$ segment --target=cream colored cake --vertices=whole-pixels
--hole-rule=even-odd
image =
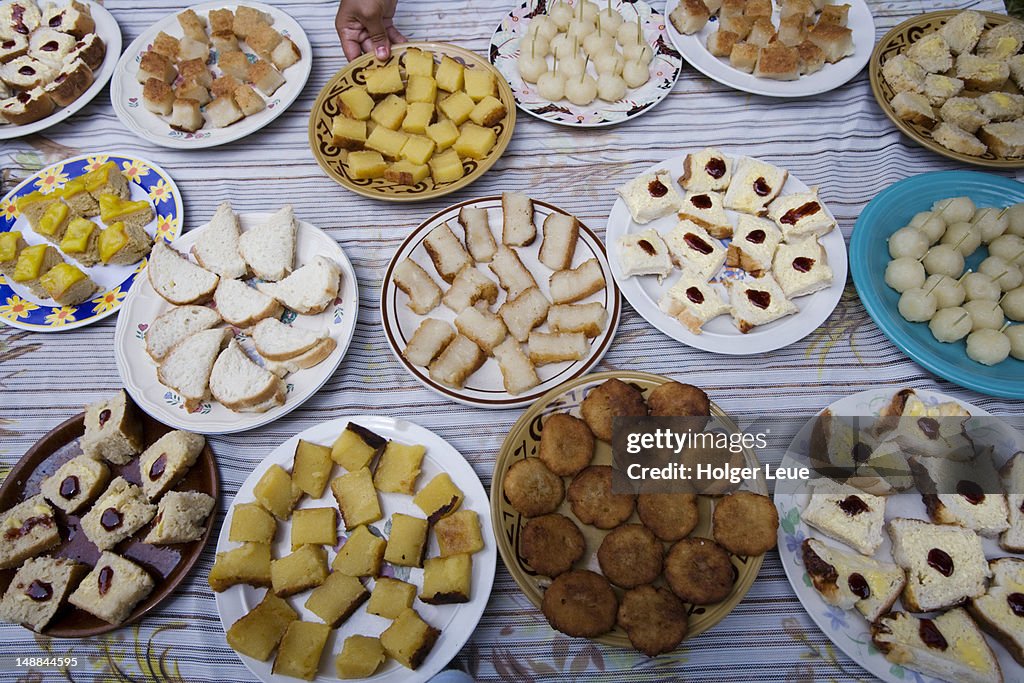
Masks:
[[[188,471],[196,461],[206,444],[204,436],[176,430],[167,433],[154,442],[142,455],[139,462],[142,488],[150,501],[155,501],[166,491],[176,484]]]
[[[881,617],[871,628],[873,642],[890,662],[945,680],[969,683],[1001,683],[1003,679],[997,659],[978,628],[963,609],[953,609],[932,619],[918,618],[903,612],[895,612]]]
[[[0,618],[8,622],[22,624],[38,632],[42,631],[58,612],[69,594],[85,574],[88,569],[87,565],[65,558],[40,557],[27,560],[13,577],[0,603]]]
[[[804,566],[817,590],[826,602],[846,610],[856,607],[870,623],[888,612],[902,591],[907,579],[902,569],[895,564],[884,562],[829,546],[816,539],[810,538],[803,541],[802,550]]]
[[[41,485],[41,493],[53,504],[68,514],[72,514],[99,495],[105,488],[110,478],[109,468],[104,462],[86,455],[82,455],[69,460],[59,467],[55,473],[44,480]]]
[[[121,477],[117,477],[110,484],[106,490],[97,500],[92,507],[81,519],[81,528],[88,538],[101,550],[108,550],[133,534],[153,518],[157,510],[157,506],[149,503],[142,489]]]
[[[807,506],[801,514],[803,521],[827,535],[848,545],[865,555],[873,555],[881,544],[885,515],[885,498],[864,492],[849,486],[842,485],[829,479],[820,479],[812,483],[813,489]]]
[[[111,552],[106,551],[101,554],[94,567],[82,581],[69,598],[70,603],[111,624],[119,624],[127,618],[135,606],[151,592],[154,587],[154,580],[144,569],[132,562]]]

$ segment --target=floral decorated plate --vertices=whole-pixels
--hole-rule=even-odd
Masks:
[[[181,196],[174,182],[165,171],[151,162],[132,156],[104,154],[78,156],[47,167],[25,180],[0,201],[0,232],[20,231],[29,245],[45,243],[44,238],[33,231],[25,217],[20,216],[14,200],[36,191],[47,193],[60,189],[68,182],[109,161],[115,161],[129,181],[132,201],[147,200],[153,205],[156,217],[145,229],[151,236],[170,242],[180,234],[184,216]],[[100,287],[99,293],[85,302],[74,306],[61,306],[51,299],[41,299],[27,288],[0,275],[0,322],[25,330],[49,332],[73,329],[96,322],[118,311],[137,276],[145,268],[146,258],[134,265],[120,266],[98,264],[88,268],[65,256],[66,260],[80,268]],[[93,221],[103,226],[98,216]]]
[[[111,99],[115,112],[122,123],[142,138],[161,146],[184,149],[207,148],[238,140],[264,127],[281,115],[301,93],[309,76],[313,58],[312,49],[307,36],[299,24],[281,9],[257,2],[247,2],[243,4],[269,14],[273,19],[273,28],[293,41],[301,55],[300,61],[281,72],[286,81],[270,98],[258,93],[265,101],[267,108],[224,128],[214,128],[210,123],[193,133],[172,129],[166,119],[148,110],[142,102],[142,86],[135,76],[142,56],[150,47],[155,37],[161,32],[180,39],[183,33],[177,19],[177,13],[171,14],[158,21],[131,43],[117,64],[111,83]],[[211,9],[236,9],[237,3],[214,1],[189,7],[205,20]],[[212,49],[208,63],[215,76],[222,74],[217,66],[218,53]],[[257,58],[248,47],[242,45],[251,63]]]
[[[298,316],[290,311],[285,311],[282,321],[315,330],[326,330],[335,339],[337,346],[330,356],[315,366],[290,374],[285,378],[287,393],[284,405],[262,413],[236,413],[214,401],[204,401],[196,411],[189,412],[178,394],[161,383],[157,376],[157,366],[145,349],[145,334],[154,318],[170,309],[171,305],[157,294],[147,278],[142,279],[125,302],[123,314],[119,318],[114,341],[115,357],[122,382],[137,405],[154,418],[175,428],[205,434],[224,434],[245,431],[273,422],[297,408],[316,393],[336,371],[350,344],[355,328],[359,304],[356,276],[349,260],[338,244],[322,230],[300,220],[298,224],[296,264],[304,264],[321,254],[340,265],[342,273],[338,299],[321,314]],[[171,245],[180,252],[187,254],[207,224],[186,233]],[[246,230],[265,221],[271,214],[250,213],[239,215],[242,229]],[[248,352],[253,350],[252,340],[240,330],[232,329],[236,339]]]
[[[934,679],[902,666],[890,663],[872,643],[868,623],[857,610],[846,611],[826,603],[814,588],[803,564],[801,545],[806,538],[813,537],[829,545],[851,551],[843,545],[804,523],[800,516],[811,495],[809,482],[805,480],[780,480],[776,486],[774,498],[780,517],[778,548],[786,575],[802,604],[815,623],[836,646],[871,674],[888,683],[939,683],[939,679]],[[877,416],[889,404],[897,390],[893,388],[877,388],[858,393],[839,400],[827,408],[836,416]],[[887,521],[897,517],[928,519],[920,492],[912,490],[887,497],[885,516]],[[978,407],[935,391],[915,389],[916,396],[929,405],[953,401],[966,409],[974,416],[987,416],[991,414]],[[986,635],[1007,680],[1021,680],[1022,670],[1006,649]],[[1013,453],[1018,435],[996,431],[987,432],[990,442],[983,445],[996,445],[996,453],[1004,453],[1003,458]],[[999,547],[996,539],[982,538],[983,547],[988,559],[1011,555]],[[809,438],[810,428],[805,428],[796,437],[789,450],[794,453],[807,452],[805,439]],[[874,557],[891,563],[891,545],[887,535],[883,533],[883,543]],[[787,453],[780,467],[798,466],[792,456]],[[893,610],[902,609],[898,600]]]
[[[654,58],[650,65],[650,79],[641,87],[629,90],[625,98],[613,103],[596,100],[591,105],[577,106],[564,99],[558,102],[552,102],[541,97],[535,84],[526,83],[520,75],[518,65],[522,42],[531,18],[546,12],[549,0],[525,0],[512,10],[502,21],[492,36],[488,55],[490,61],[509,82],[516,102],[520,109],[533,116],[556,124],[584,128],[614,125],[636,118],[651,109],[669,94],[681,73],[682,58],[673,45],[667,31],[668,19],[644,1],[611,0],[611,7],[621,14],[625,22],[636,22],[638,15],[647,43],[653,48]],[[567,0],[574,8],[579,0]],[[603,10],[608,4],[602,0],[599,4]],[[548,56],[549,65],[554,57]]]

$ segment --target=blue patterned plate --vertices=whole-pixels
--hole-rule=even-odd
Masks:
[[[145,229],[150,235],[169,243],[181,233],[184,215],[181,197],[176,184],[165,171],[151,162],[132,156],[99,154],[78,156],[47,167],[24,181],[0,201],[0,232],[20,230],[29,244],[44,243],[44,239],[32,231],[26,219],[20,215],[15,204],[15,199],[36,191],[47,193],[60,189],[68,182],[109,161],[115,161],[129,181],[132,200],[148,200],[153,206],[157,217]],[[73,306],[61,306],[52,300],[39,298],[22,285],[9,282],[0,274],[0,322],[25,330],[49,332],[78,328],[98,321],[118,311],[135,279],[144,269],[147,258],[136,264],[127,266],[98,265],[87,268],[75,263],[100,286],[100,293],[84,303]]]

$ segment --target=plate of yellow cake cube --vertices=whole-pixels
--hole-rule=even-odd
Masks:
[[[153,163],[133,156],[98,154],[74,157],[42,169],[19,184],[0,201],[0,322],[22,329],[45,332],[73,329],[104,319],[118,311],[134,282],[144,267],[154,242],[163,243],[179,236],[183,222],[183,208],[180,193],[168,174]]]
[[[309,117],[309,142],[319,166],[337,183],[363,196],[390,201],[417,201],[449,194],[475,181],[500,158],[511,138],[515,122],[515,102],[507,82],[485,59],[475,53],[449,44],[416,42],[392,46],[392,56],[382,63],[372,55],[361,56],[336,74],[322,89]]]
[[[427,681],[460,651],[482,616],[492,588],[497,554],[487,496],[472,466],[442,438],[409,421],[379,416],[353,416],[322,423],[287,440],[263,460],[240,487],[223,524],[209,578],[228,643],[260,681],[280,683],[295,679],[332,681],[338,678],[409,683]]]

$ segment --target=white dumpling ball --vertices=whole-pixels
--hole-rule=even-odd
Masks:
[[[982,329],[971,333],[967,338],[966,349],[968,357],[982,364],[991,366],[1000,363],[1009,356],[1011,348],[1011,341],[1001,331],[994,329]]]
[[[547,71],[539,77],[536,84],[538,92],[542,98],[549,101],[556,102],[562,100],[565,95],[565,90],[566,76],[560,71]]]
[[[570,24],[567,30],[566,35],[577,40],[582,45],[585,38],[596,31],[596,26],[592,23],[575,19]]]
[[[578,7],[574,8],[574,15],[578,20],[582,20],[588,22],[593,25],[597,23],[598,17],[600,13],[600,7],[593,2],[583,0]]]
[[[915,259],[904,257],[890,261],[886,269],[884,278],[886,283],[892,288],[901,293],[911,289],[922,287],[926,278],[925,267]]]
[[[1000,302],[1003,311],[1007,318],[1019,322],[1024,321],[1024,286],[1022,286],[1007,292],[1002,298]]]
[[[996,282],[989,276],[983,273],[977,272],[970,272],[963,278],[962,283],[966,296],[966,300],[987,300],[996,301],[1000,298],[1002,290]]]
[[[941,243],[956,247],[965,257],[974,253],[981,245],[981,234],[968,222],[957,222],[949,225],[941,239]]]
[[[594,32],[585,37],[583,44],[583,51],[593,59],[599,56],[616,50],[616,46],[614,38],[609,34],[601,32]]]
[[[541,57],[545,57],[552,52],[551,42],[542,36],[538,35],[532,35],[525,38],[521,45],[521,51],[527,52],[532,56]],[[561,34],[554,36],[558,38]]]
[[[533,55],[528,51],[521,53],[518,59],[518,66],[520,75],[527,83],[536,83],[540,76],[545,73],[548,69],[547,61],[545,57],[540,55]]]
[[[627,91],[627,87],[625,82],[622,77],[611,73],[604,73],[599,75],[597,80],[598,92],[598,97],[602,100],[609,102],[615,102],[625,98]]]
[[[998,329],[1002,327],[1005,322],[1003,311],[997,302],[985,300],[974,300],[964,304],[963,308],[969,312],[972,322],[972,330],[987,329]]]
[[[580,106],[587,105],[593,102],[597,95],[597,81],[591,76],[585,73],[567,80],[565,87],[565,95],[568,100],[574,104]]]
[[[915,226],[911,223],[912,227],[916,227],[928,238],[930,245],[938,242],[943,236],[947,228],[947,224],[943,217],[931,213],[927,219]]]
[[[937,311],[937,299],[934,293],[929,293],[923,288],[913,288],[902,293],[898,303],[898,308],[900,315],[910,322],[925,322],[931,319]]]
[[[561,62],[575,56],[579,51],[577,42],[565,34],[559,34],[551,44],[552,54]]]
[[[983,243],[987,244],[1006,232],[1009,224],[1008,218],[1003,214],[1001,209],[988,207],[977,210],[972,220],[976,228],[980,231]]]
[[[574,17],[572,8],[568,3],[563,0],[559,0],[552,5],[548,11],[548,15],[552,20],[560,31],[566,30]]]
[[[1024,203],[1019,203],[1011,206],[1007,209],[1006,215],[1008,222],[1007,232],[1014,235],[1024,237]]]
[[[567,81],[580,76],[586,71],[586,61],[584,57],[578,54],[574,54],[568,58],[559,60],[558,65],[558,70],[565,75]]]
[[[938,310],[929,323],[929,330],[937,340],[943,343],[952,343],[961,340],[970,333],[973,325],[971,317],[968,311],[961,307],[952,307]]]
[[[959,306],[965,301],[966,296],[963,285],[955,279],[942,275],[935,274],[928,277],[925,282],[923,288],[926,292],[930,292],[936,297],[938,308],[945,308]]]
[[[549,16],[542,14],[532,18],[527,27],[527,36],[535,35],[549,41],[555,37],[559,32],[559,28],[556,22]]]
[[[637,61],[627,61],[624,63],[622,76],[629,88],[637,88],[647,83],[650,77],[649,66]]]
[[[611,7],[606,7],[599,12],[597,22],[603,31],[614,35],[615,33],[624,22],[624,19],[620,13]]]
[[[625,62],[623,56],[618,51],[614,51],[601,55],[592,61],[598,74],[606,74],[621,75]]]
[[[990,256],[997,256],[1018,266],[1024,265],[1024,237],[1019,236],[1014,234],[1006,233],[993,240],[988,246],[988,251]]]
[[[888,240],[888,248],[891,258],[898,258],[907,257],[917,259],[921,258],[928,252],[929,242],[926,236],[919,229],[909,226],[904,226],[891,235]]]
[[[1024,281],[1024,275],[1016,266],[997,256],[988,256],[979,266],[978,270],[992,278],[1003,292],[1019,287]]]
[[[956,278],[962,274],[964,267],[964,257],[959,250],[948,244],[940,244],[930,248],[924,257],[922,262],[928,274],[941,274]]]
[[[970,222],[976,211],[976,207],[973,201],[968,197],[963,196],[959,197],[954,197],[937,201],[932,206],[932,211],[941,215],[944,220],[949,224],[960,222]]]
[[[646,42],[644,38],[643,31],[638,22],[625,22],[619,28],[616,33],[616,39],[618,43],[624,47]]]
[[[1024,360],[1024,325],[1014,325],[1004,330],[1003,333],[1009,340],[1011,345],[1010,354],[1017,359]]]
[[[654,54],[651,46],[645,43],[637,43],[623,47],[623,55],[625,60],[630,61],[636,61],[648,66],[653,60]]]

